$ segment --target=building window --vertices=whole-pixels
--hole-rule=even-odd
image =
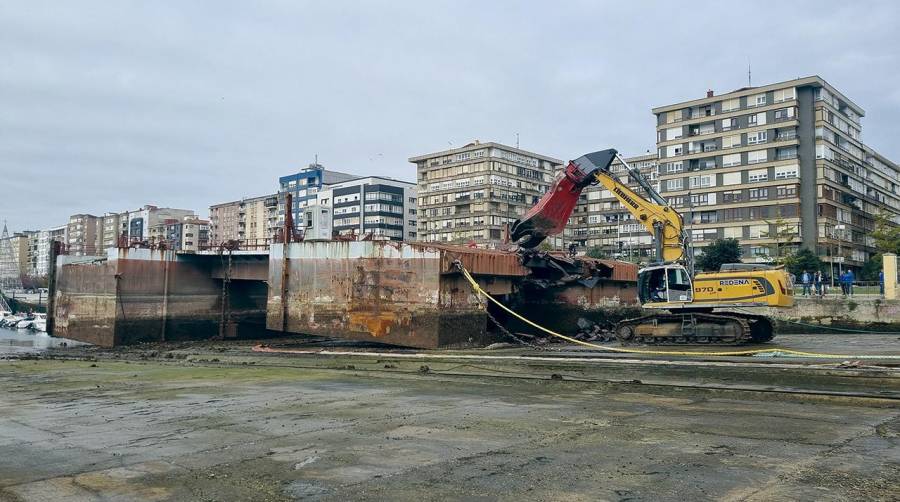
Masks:
[[[767,139],[767,131],[760,131],[753,133],[748,133],[747,138],[747,144],[750,145],[761,143],[766,143]]]
[[[740,102],[739,98],[732,99],[726,100],[722,102],[722,112],[729,112],[737,110],[740,108]]]
[[[722,149],[729,148],[741,147],[741,138],[739,134],[724,136],[722,139]]]
[[[692,218],[692,224],[699,224],[714,223],[718,222],[717,211],[700,211],[698,212],[694,212]]]
[[[790,198],[796,196],[796,185],[786,185],[784,186],[780,186],[776,188],[776,194],[777,198]]]
[[[733,185],[741,183],[741,172],[732,172],[730,173],[725,173],[721,176],[723,176],[723,185]]]
[[[776,160],[788,160],[797,158],[797,147],[793,146],[782,148],[776,149]]]
[[[764,169],[759,170],[748,171],[748,182],[762,182],[768,180],[768,170]]]
[[[742,190],[734,190],[732,191],[726,191],[722,193],[723,197],[723,203],[734,203],[742,201]]]
[[[673,173],[682,172],[683,170],[683,162],[672,162],[666,164],[666,169],[667,173]]]
[[[724,238],[730,238],[739,239],[743,238],[743,229],[742,225],[737,227],[725,227],[723,230],[723,234]]]
[[[704,176],[693,176],[689,178],[690,184],[690,188],[702,188],[712,186],[714,186],[711,175],[706,175]]]
[[[749,200],[759,200],[768,198],[768,188],[755,188],[748,191],[748,196]]]
[[[723,163],[723,167],[727,167],[736,166],[741,164],[741,154],[731,154],[723,156],[722,161]]]
[[[748,152],[747,157],[747,163],[752,164],[766,162],[767,160],[767,150],[760,150]]]
[[[675,179],[671,179],[666,182],[667,191],[672,191],[679,190],[683,189],[683,178],[679,178]]]
[[[774,175],[775,179],[783,179],[794,178],[798,176],[798,166],[794,165],[792,166],[782,166],[776,167]]]
[[[794,108],[792,107],[776,110],[775,109],[774,116],[774,120],[786,120],[790,119],[794,117]]]
[[[774,93],[774,102],[777,103],[795,99],[795,88],[787,88],[789,89],[776,90]]]
[[[767,238],[769,235],[769,225],[749,225],[749,238],[754,239]]]

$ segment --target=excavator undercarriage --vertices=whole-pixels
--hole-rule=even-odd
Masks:
[[[762,343],[770,340],[775,336],[774,327],[767,317],[749,314],[689,312],[691,313],[665,313],[661,312],[619,322],[615,330],[616,338],[623,344],[631,343],[676,345],[683,344],[738,345],[748,343]]]

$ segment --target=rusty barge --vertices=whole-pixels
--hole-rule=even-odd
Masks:
[[[184,254],[171,251],[127,248],[110,250],[107,256],[87,259],[62,256],[57,258],[56,285],[53,295],[54,335],[106,346],[124,345],[142,342],[258,336],[274,332],[316,335],[418,348],[444,348],[482,346],[501,339],[491,316],[513,330],[528,331],[481,304],[459,272],[457,261],[470,271],[485,291],[558,331],[574,333],[586,317],[595,321],[609,317],[608,309],[635,304],[635,264],[532,251],[521,253],[439,244],[383,241],[304,241],[273,244],[268,251],[221,250],[205,254]]]

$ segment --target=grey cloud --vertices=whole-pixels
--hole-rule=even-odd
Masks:
[[[630,154],[655,148],[652,107],[701,96],[708,87],[722,93],[745,85],[748,57],[756,84],[818,73],[865,108],[864,139],[887,156],[900,160],[893,119],[900,112],[897,20],[900,7],[893,2],[868,2],[862,7],[844,2],[445,2],[100,2],[21,1],[0,4],[0,214],[14,229],[37,228],[63,223],[70,213],[129,209],[147,203],[206,210],[209,204],[275,190],[277,178],[319,158],[327,167],[362,174],[378,173],[406,180],[415,176],[407,157],[478,139],[512,143],[519,132],[523,147],[564,159],[610,145]]]

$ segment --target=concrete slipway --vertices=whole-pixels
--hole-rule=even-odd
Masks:
[[[118,349],[84,348],[54,352],[47,358],[0,363],[0,500],[584,500],[893,500],[900,480],[900,388],[896,369],[852,364],[745,359],[725,364],[693,359],[649,360],[576,353],[583,360],[554,360],[555,354],[517,349],[416,354],[410,351],[370,354],[320,346],[279,339],[266,341],[271,348],[311,352],[294,354],[254,352],[255,343],[158,344]],[[499,356],[474,361],[466,355]]]

